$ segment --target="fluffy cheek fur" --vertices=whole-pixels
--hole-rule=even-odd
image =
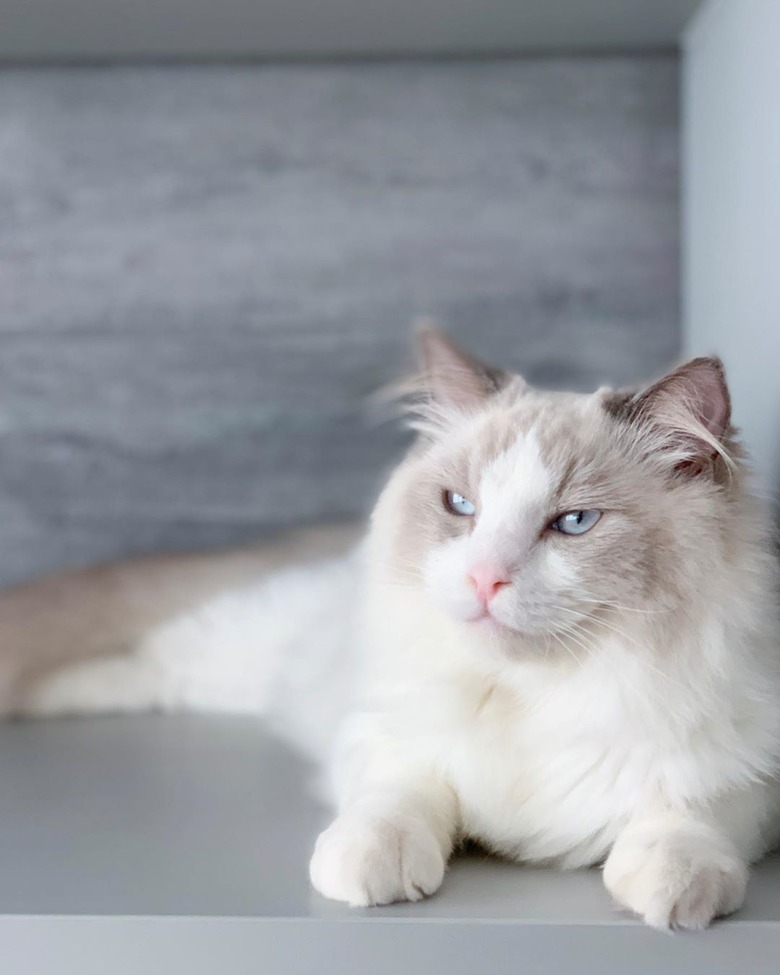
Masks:
[[[610,510],[610,500],[605,496],[604,513],[593,529],[583,536],[568,536],[543,528],[555,503],[547,500],[526,523],[512,516],[511,500],[522,511],[522,490],[512,485],[506,505],[507,518],[464,521],[459,536],[429,542],[427,551],[418,554],[418,568],[428,600],[456,621],[468,623],[484,619],[484,612],[468,576],[476,564],[489,563],[512,582],[496,595],[490,605],[491,619],[510,633],[533,637],[571,632],[573,627],[597,625],[603,612],[620,608],[642,611],[653,602],[672,600],[667,590],[679,573],[680,560],[671,541],[675,536],[675,509],[652,504],[652,498],[630,510]]]
[[[590,626],[606,604],[642,608],[672,576],[669,553],[674,551],[674,538],[669,536],[675,510],[662,510],[653,478],[639,465],[630,465],[601,428],[606,418],[598,413],[591,419],[602,435],[591,435],[562,449],[578,417],[570,417],[567,429],[551,434],[551,447],[540,434],[554,426],[549,418],[538,419],[529,428],[519,419],[505,427],[493,417],[495,431],[487,421],[436,444],[411,467],[393,508],[402,526],[396,537],[403,540],[403,555],[394,557],[404,579],[420,576],[428,600],[456,621],[470,623],[484,619],[484,612],[469,577],[475,565],[487,564],[513,583],[503,588],[490,603],[490,616],[506,636],[546,637],[583,624]],[[583,507],[605,512],[593,529],[583,536],[567,536],[545,527],[561,512]],[[477,506],[476,517],[459,517],[447,512],[442,503],[442,490],[447,487],[466,493]]]
[[[426,592],[433,604],[459,621],[469,621],[477,619],[480,615],[480,605],[475,592],[468,582],[468,575],[473,559],[468,538],[450,540],[434,548],[425,561],[422,574]]]

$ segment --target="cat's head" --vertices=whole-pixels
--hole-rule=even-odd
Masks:
[[[708,568],[716,572],[733,532],[730,523],[742,493],[740,456],[730,421],[730,402],[722,364],[715,358],[694,359],[639,393],[602,389],[590,395],[543,392],[464,353],[438,331],[429,329],[422,333],[424,376],[414,414],[420,438],[380,503],[380,519],[392,525],[389,561],[398,581],[418,589],[443,612],[466,627],[513,641],[577,635],[590,620],[608,621],[610,612],[653,613],[681,606],[693,587],[705,587]]]

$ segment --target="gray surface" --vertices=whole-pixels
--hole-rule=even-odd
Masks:
[[[258,722],[235,718],[146,718],[8,724],[0,728],[0,929],[5,965],[15,958],[14,973],[105,972],[106,952],[112,952],[111,972],[213,972],[219,957],[219,971],[350,973],[429,972],[446,963],[448,972],[502,971],[611,972],[767,973],[776,970],[780,939],[780,860],[769,860],[755,869],[744,911],[701,935],[667,936],[644,928],[636,919],[612,910],[597,870],[564,873],[528,869],[475,855],[455,861],[439,894],[422,903],[356,911],[320,898],[307,887],[306,865],[311,845],[328,814],[307,796],[307,771],[267,736]]]
[[[688,35],[684,93],[688,129],[685,158],[687,192],[684,209],[685,235],[686,348],[693,354],[717,349],[724,358],[732,388],[736,420],[742,427],[767,491],[771,492],[780,511],[780,304],[780,278],[777,273],[777,256],[780,250],[780,117],[777,107],[777,93],[780,89],[780,4],[751,0],[723,0],[706,5]]]
[[[677,60],[663,57],[313,67],[5,71],[0,81],[0,584],[51,568],[150,550],[185,549],[246,539],[279,524],[350,515],[367,507],[401,440],[391,427],[373,430],[361,404],[407,357],[407,322],[420,313],[438,314],[461,339],[547,383],[593,387],[607,378],[623,384],[654,373],[676,354],[678,341],[678,173]]]
[[[698,0],[546,0],[545,4],[514,0],[482,0],[478,3],[447,0],[275,0],[254,3],[236,0],[136,0],[130,5],[114,0],[3,0],[0,58],[191,57],[438,53],[487,53],[672,46]]]
[[[266,922],[252,919],[110,919],[0,918],[0,934],[5,962],[22,975],[154,975],[328,975],[431,975],[442,971],[452,975],[537,975],[773,975],[778,969],[780,934],[776,926],[724,924],[702,934],[670,936],[635,926],[531,925],[482,922],[374,923],[314,923],[300,920]]]

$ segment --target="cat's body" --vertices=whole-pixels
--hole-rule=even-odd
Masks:
[[[228,709],[259,713],[313,754],[329,753],[339,730],[331,781],[340,814],[316,844],[311,879],[322,893],[358,905],[417,898],[438,888],[451,849],[466,836],[517,860],[575,867],[605,861],[605,882],[617,900],[659,926],[697,927],[740,906],[749,863],[777,843],[780,827],[780,706],[774,566],[767,514],[747,490],[719,366],[711,359],[689,365],[640,397],[602,391],[590,397],[538,393],[461,355],[442,339],[429,338],[429,390],[424,435],[392,477],[378,504],[366,543],[331,540],[329,552],[296,567],[266,560],[256,581],[226,581],[148,626],[127,653],[69,667],[35,684],[20,710],[38,714],[158,708]]]
[[[354,525],[302,530],[252,549],[146,559],[57,575],[0,594],[0,711],[33,714],[196,710],[259,714],[314,758],[325,763],[349,698],[355,627],[349,611],[355,587],[360,584],[360,529]]]

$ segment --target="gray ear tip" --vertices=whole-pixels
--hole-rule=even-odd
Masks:
[[[725,367],[723,361],[720,356],[714,354],[706,356],[699,356],[689,361],[685,366],[689,369],[706,368],[716,373],[721,379],[725,379]]]
[[[437,320],[430,316],[418,316],[411,322],[411,332],[417,344],[423,346],[437,340],[445,338],[445,333]]]
[[[465,354],[454,342],[436,320],[431,317],[419,317],[414,320],[412,325],[418,360],[427,368],[432,368],[435,363],[443,361],[450,362],[454,359],[459,360],[465,358]]]
[[[721,357],[717,355],[709,357],[713,367],[722,379],[725,381],[726,373],[725,365]]]

